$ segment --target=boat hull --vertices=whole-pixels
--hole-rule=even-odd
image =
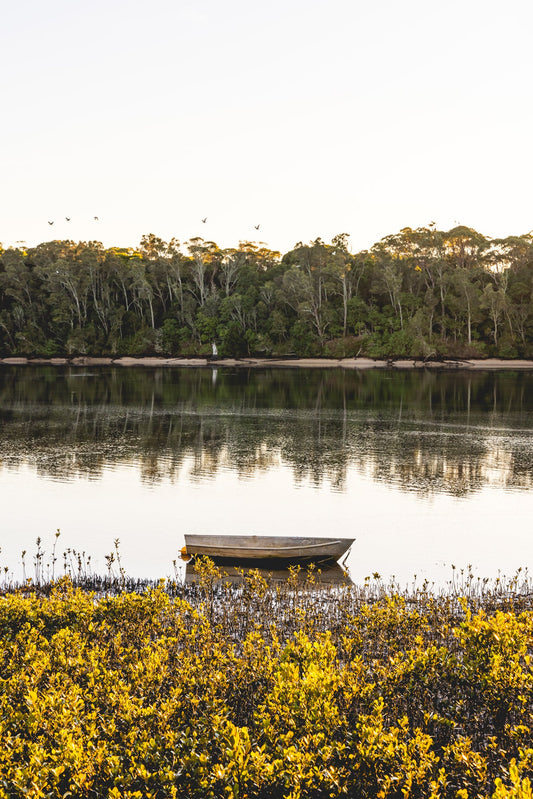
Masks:
[[[306,562],[338,561],[348,550],[355,539],[324,537],[276,537],[248,535],[244,536],[226,536],[186,534],[183,555],[201,555],[208,556],[218,562],[274,562],[280,564]]]

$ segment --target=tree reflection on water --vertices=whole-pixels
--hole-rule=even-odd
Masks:
[[[445,492],[462,496],[488,485],[524,489],[532,487],[533,372],[346,371],[342,370],[218,369],[215,382],[210,369],[153,369],[110,367],[87,369],[68,367],[3,367],[0,371],[0,465],[14,470],[27,463],[42,474],[66,481],[81,476],[99,479],[104,469],[117,463],[136,462],[145,482],[178,481],[187,463],[190,479],[203,480],[223,469],[233,471],[244,478],[288,464],[296,482],[310,481],[318,486],[326,480],[340,491],[345,489],[348,469],[356,469],[370,478],[423,494]]]

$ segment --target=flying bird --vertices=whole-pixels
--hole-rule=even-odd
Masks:
[[[97,221],[99,220],[99,217],[98,216],[94,216],[94,220]]]
[[[69,221],[67,222],[71,221],[71,218],[67,217],[65,217],[66,221]]]
[[[260,226],[260,224],[258,224],[253,227],[257,230],[259,230]]]
[[[53,225],[54,223],[54,221],[48,221],[49,226],[50,225]]]
[[[207,219],[207,217],[206,217],[201,220],[203,221],[201,222],[206,223]]]

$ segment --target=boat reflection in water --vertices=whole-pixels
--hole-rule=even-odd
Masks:
[[[285,582],[291,578],[303,583],[310,580],[311,574],[315,583],[326,585],[340,584],[350,581],[344,565],[348,552],[354,540],[334,537],[245,536],[185,535],[185,545],[182,550],[182,558],[188,561],[186,569],[185,583],[197,582],[198,576],[194,564],[195,557],[207,556],[224,569],[221,582],[226,581],[236,585],[242,582],[246,571],[253,568],[258,570],[261,575],[270,582]],[[343,558],[343,564],[337,562]]]
[[[215,582],[220,584],[229,583],[235,586],[241,585],[248,571],[253,568],[270,584],[284,584],[290,579],[294,579],[295,571],[288,568],[269,568],[265,566],[251,566],[247,563],[243,565],[236,561],[233,566],[221,566],[222,576]],[[328,587],[339,585],[348,584],[352,582],[348,572],[338,563],[332,562],[326,564],[315,564],[316,568],[313,570],[314,578],[314,585]],[[189,585],[199,582],[199,576],[194,566],[194,557],[186,565],[184,582]],[[304,564],[296,576],[297,582],[303,584],[309,581],[310,571]]]

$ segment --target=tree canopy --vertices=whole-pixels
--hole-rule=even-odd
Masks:
[[[240,242],[237,247],[222,249],[214,242],[196,237],[182,244],[174,238],[167,242],[151,233],[143,236],[138,248],[105,247],[99,242],[50,241],[31,248],[0,248],[0,354],[34,356],[114,355],[209,355],[214,342],[221,356],[354,356],[431,358],[436,357],[533,357],[533,236],[529,234],[494,240],[464,225],[442,232],[433,223],[423,228],[406,228],[379,241],[367,251],[351,253],[347,234],[337,234],[329,244],[318,238],[282,254],[255,242]]]

